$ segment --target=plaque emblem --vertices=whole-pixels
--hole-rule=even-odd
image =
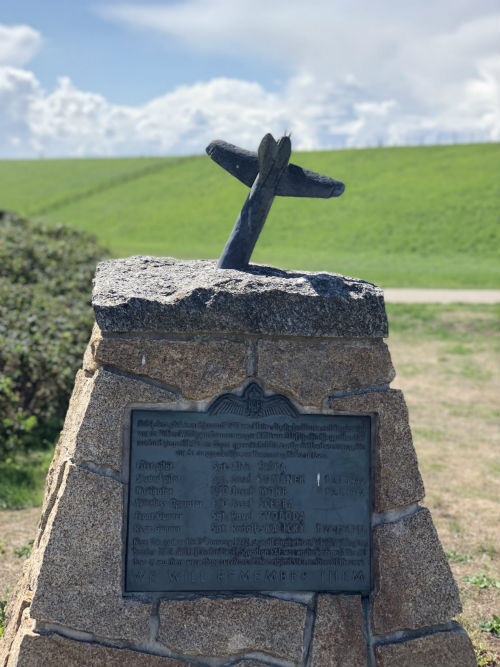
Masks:
[[[257,383],[253,382],[247,386],[241,397],[231,394],[225,394],[216,399],[207,412],[212,415],[223,414],[231,414],[257,418],[258,417],[266,417],[274,415],[286,415],[291,417],[295,417],[299,414],[292,403],[285,397],[281,395],[273,395],[269,397],[265,397],[262,389]]]

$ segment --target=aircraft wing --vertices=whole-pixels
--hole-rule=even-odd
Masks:
[[[246,150],[221,140],[217,140],[210,143],[206,150],[208,154],[213,160],[227,171],[249,187],[251,187],[257,175],[259,167],[257,153]]]
[[[297,196],[323,198],[328,198],[341,195],[344,191],[345,187],[343,183],[337,180],[302,168],[293,164],[289,164],[287,169],[280,180],[277,187],[275,194],[287,196]]]
[[[289,164],[277,186],[275,194],[285,196],[297,196],[323,198],[327,198],[341,195],[344,190],[344,184],[339,181],[302,168],[293,164]],[[259,171],[259,166],[257,153],[245,150],[221,140],[217,140],[210,143],[206,150],[209,156],[219,165],[246,185],[251,187]]]

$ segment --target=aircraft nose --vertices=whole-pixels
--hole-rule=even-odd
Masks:
[[[345,188],[345,184],[339,181],[335,181],[332,189],[332,193],[331,196],[339,196],[344,192]]]

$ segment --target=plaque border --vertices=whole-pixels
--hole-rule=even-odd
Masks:
[[[125,407],[122,428],[122,473],[121,477],[123,489],[122,500],[123,510],[122,514],[121,593],[123,599],[133,599],[149,603],[159,599],[171,600],[194,599],[202,597],[214,598],[241,597],[267,597],[276,595],[293,597],[311,594],[345,595],[359,595],[363,601],[371,597],[374,591],[373,529],[372,522],[375,510],[375,492],[377,461],[378,414],[374,412],[355,413],[328,409],[322,410],[299,405],[296,401],[283,394],[265,390],[254,378],[237,387],[233,392],[223,392],[216,396],[198,400],[190,400],[180,397],[176,400],[166,403],[143,403],[133,402]],[[261,394],[264,401],[275,398],[287,403],[293,411],[294,416],[310,415],[327,416],[357,416],[370,418],[369,473],[369,506],[370,510],[369,541],[370,552],[369,557],[370,587],[368,592],[364,591],[298,590],[243,590],[229,589],[174,591],[126,591],[126,566],[129,500],[132,418],[132,411],[137,410],[148,410],[162,412],[198,412],[207,414],[224,399],[241,400],[252,386],[256,386]],[[276,412],[269,414],[288,414],[292,417],[292,412]]]

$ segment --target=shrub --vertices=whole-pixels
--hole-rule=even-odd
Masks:
[[[61,428],[73,382],[93,321],[90,305],[91,282],[96,263],[107,254],[94,237],[63,225],[48,227],[25,220],[12,213],[0,213],[0,455],[52,444]]]

